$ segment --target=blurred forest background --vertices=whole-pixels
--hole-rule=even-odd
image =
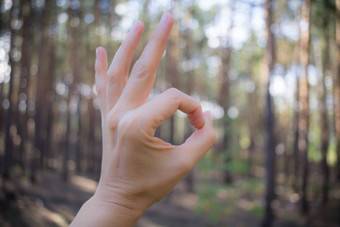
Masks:
[[[0,37],[0,226],[68,226],[81,205],[93,194],[100,173],[101,153],[101,133],[100,116],[94,86],[95,50],[97,46],[106,47],[110,60],[135,20],[144,21],[145,30],[134,60],[139,56],[163,12],[173,13],[175,21],[165,54],[158,70],[152,97],[172,86],[199,99],[204,109],[212,112],[218,139],[217,144],[195,168],[176,187],[167,198],[151,207],[136,226],[340,226],[340,0],[124,0],[96,0],[92,1],[66,0],[1,0]],[[175,144],[181,144],[193,131],[184,115],[178,112],[158,129],[156,136]]]

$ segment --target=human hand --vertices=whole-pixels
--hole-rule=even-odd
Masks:
[[[129,70],[133,55],[142,33],[144,24],[137,21],[116,53],[111,65],[108,70],[107,55],[103,47],[97,48],[95,69],[96,73],[96,86],[99,99],[102,120],[103,142],[103,156],[101,177],[93,200],[105,206],[121,207],[127,211],[134,211],[138,217],[151,205],[165,196],[185,174],[192,169],[217,140],[213,130],[211,116],[209,112],[203,114],[200,105],[197,101],[174,88],[169,89],[151,100],[146,102],[154,83],[156,70],[162,57],[173,22],[172,15],[164,14],[151,39],[132,69],[130,77],[128,78]],[[187,114],[189,120],[196,130],[182,145],[176,146],[163,141],[158,138],[154,137],[155,130],[162,122],[172,116],[178,109]]]

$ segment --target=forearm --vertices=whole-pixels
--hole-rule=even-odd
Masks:
[[[143,212],[138,211],[133,209],[116,204],[102,201],[93,196],[82,206],[78,213],[73,221],[70,226],[74,227],[79,226],[83,227],[88,226],[96,226],[101,227],[99,226],[126,227],[134,227]]]

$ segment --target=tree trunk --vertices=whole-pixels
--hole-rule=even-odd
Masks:
[[[95,162],[96,152],[95,133],[95,110],[93,104],[93,98],[92,98],[88,101],[89,113],[89,120],[88,141],[88,146],[87,157],[88,167],[87,169],[88,173],[92,173],[93,174],[95,170]]]
[[[95,0],[93,8],[94,22],[93,22],[95,26],[98,26],[99,24],[102,20],[102,15],[99,5],[101,1],[102,0]]]
[[[298,148],[299,130],[298,124],[299,120],[299,95],[300,91],[299,76],[299,71],[297,65],[300,61],[300,40],[299,40],[295,42],[294,53],[294,59],[296,64],[295,73],[295,93],[294,98],[293,131],[293,143],[292,150],[293,148],[292,155],[293,166],[292,185],[293,189],[296,191],[298,190],[299,170],[299,166],[300,156]],[[300,13],[298,13],[297,18],[297,23],[300,23],[301,18],[300,17]],[[301,32],[299,27],[298,32],[299,30],[299,36]]]
[[[96,110],[94,107],[94,103],[95,97],[91,94],[87,102],[88,109],[86,119],[88,127],[87,128],[87,134],[85,135],[87,139],[86,150],[84,150],[84,170],[93,177],[94,176],[100,175],[94,171],[96,171],[96,157],[98,152],[97,150],[96,127],[97,126],[96,119],[97,121],[96,114]],[[93,11],[94,17],[95,19],[93,25],[90,26],[88,32],[89,36],[103,21],[103,18],[101,17],[101,13],[99,5],[100,0],[95,0]],[[89,73],[88,77],[91,78],[90,82],[91,86],[94,82],[94,59],[89,59],[92,61],[88,63],[87,73]],[[95,47],[89,43],[86,51],[88,55],[94,56],[95,51]],[[94,38],[98,41],[96,43],[102,44],[102,37],[97,33]],[[103,145],[103,139],[102,142]]]
[[[288,184],[288,182],[290,178],[290,163],[291,155],[288,151],[287,147],[288,141],[288,135],[290,119],[289,120],[288,108],[286,108],[280,115],[279,124],[278,122],[276,127],[280,130],[280,134],[276,137],[276,141],[278,145],[280,142],[280,147],[282,154],[283,162],[283,166],[284,170],[283,171],[285,180]],[[284,106],[288,106],[288,102],[287,104],[285,100],[284,102]]]
[[[50,47],[49,56],[45,56],[49,59],[49,65],[48,84],[47,99],[48,101],[46,105],[47,106],[46,115],[46,137],[43,149],[44,151],[40,160],[40,166],[44,168],[48,166],[49,161],[51,157],[52,149],[52,138],[54,118],[54,109],[55,93],[53,88],[56,69],[56,60],[55,49],[56,51],[55,45],[52,40]]]
[[[37,80],[41,86],[36,86],[35,103],[35,113],[34,118],[35,126],[34,145],[34,149],[33,154],[31,160],[31,169],[30,178],[32,183],[36,183],[38,179],[37,178],[37,173],[40,167],[41,160],[43,156],[42,154],[44,148],[44,144],[46,137],[46,130],[47,114],[46,109],[47,111],[48,93],[49,76],[50,71],[49,66],[49,58],[45,57],[50,55],[51,39],[48,29],[50,24],[50,18],[51,10],[54,6],[55,1],[47,1],[43,9],[40,21],[41,41],[41,46],[39,50],[39,59]]]
[[[2,13],[0,15],[0,36],[2,36],[4,24],[4,17]],[[0,104],[2,104],[3,100],[3,91],[4,83],[0,83]],[[0,108],[0,128],[2,131],[3,123],[3,108]],[[0,158],[0,172],[4,171],[3,170],[3,158]],[[0,9],[1,11],[4,4],[4,1],[2,0],[0,2]]]
[[[80,9],[73,9],[70,6],[68,10],[69,19],[68,28],[70,50],[69,55],[69,70],[72,75],[72,82],[69,88],[70,91],[67,98],[67,126],[66,133],[65,150],[63,162],[63,172],[62,177],[65,182],[69,179],[69,172],[68,163],[71,156],[72,148],[71,150],[72,142],[71,138],[72,132],[71,125],[73,117],[71,111],[71,105],[72,97],[81,96],[80,89],[79,85],[81,85],[81,75],[82,75],[80,63],[80,57],[78,51],[78,46],[82,46],[82,41],[81,21],[77,24],[73,24],[72,21],[77,18],[82,18],[82,15]],[[81,125],[79,124],[77,135],[81,134]],[[79,150],[76,150],[76,157],[79,156]],[[80,111],[78,117],[81,118],[81,113]],[[78,98],[78,102],[82,101]],[[81,163],[76,163],[77,166]],[[79,145],[75,147],[79,148]]]
[[[266,171],[265,182],[266,187],[265,192],[265,212],[263,221],[261,226],[271,226],[273,222],[274,217],[273,210],[271,205],[275,197],[275,185],[276,163],[275,145],[276,143],[275,139],[274,120],[274,114],[272,100],[269,89],[270,87],[270,80],[274,66],[275,60],[276,59],[275,52],[275,38],[271,30],[271,27],[273,23],[273,0],[266,0],[265,4],[266,18],[266,32],[267,36],[266,59],[266,74],[267,78],[265,106],[265,167]]]
[[[230,34],[233,27],[233,1],[230,4],[231,11],[232,11],[230,16],[231,20],[229,27],[227,29],[228,36],[226,38],[226,44],[225,42],[226,47],[221,47],[221,55],[222,65],[220,81],[219,96],[218,100],[220,105],[224,111],[224,116],[222,120],[223,130],[222,144],[220,148],[221,152],[225,154],[225,159],[223,165],[227,166],[231,161],[231,155],[229,147],[230,137],[230,130],[231,120],[227,113],[230,106],[230,82],[229,75],[231,56],[232,47],[231,46],[231,36]],[[232,175],[228,170],[224,170],[224,182],[229,184],[232,183]]]
[[[298,146],[299,134],[299,129],[298,125],[299,119],[299,92],[300,88],[299,77],[296,73],[295,93],[294,107],[294,129],[293,136],[294,134],[293,151],[293,152],[294,171],[292,185],[295,190],[297,192],[299,175],[300,157]]]
[[[327,24],[329,23],[325,17],[323,24],[324,44],[324,49],[323,53],[321,66],[322,70],[322,83],[320,87],[319,101],[320,109],[321,131],[321,152],[322,156],[321,165],[321,171],[323,175],[322,186],[322,203],[325,204],[328,202],[329,182],[329,168],[327,162],[327,156],[329,144],[329,132],[328,117],[326,99],[327,95],[327,91],[325,83],[326,76],[329,66],[328,60],[330,56],[329,55],[329,30]]]
[[[3,176],[5,179],[9,178],[13,160],[13,148],[14,150],[11,132],[12,120],[13,111],[14,107],[14,98],[13,89],[15,77],[15,69],[16,65],[14,60],[13,57],[12,52],[14,49],[14,42],[16,33],[14,29],[12,28],[11,23],[13,19],[14,21],[15,13],[16,1],[14,1],[10,10],[9,29],[11,36],[10,42],[9,59],[9,64],[11,68],[10,78],[9,83],[9,89],[7,98],[9,102],[9,107],[7,111],[6,117],[5,134],[5,144],[4,165]]]
[[[337,73],[335,74],[334,81],[334,92],[335,116],[336,136],[336,142],[337,162],[337,180],[340,184],[340,0],[336,0],[336,35],[337,55],[337,64],[338,62],[337,69]]]
[[[82,104],[82,95],[80,92],[79,96],[77,109],[78,111],[78,132],[77,136],[76,153],[75,161],[76,165],[76,170],[78,174],[81,172],[82,168],[82,156],[83,148],[82,143],[83,145],[83,135],[82,130],[83,132],[82,121],[82,112],[81,108]]]
[[[186,44],[184,52],[185,61],[188,62],[192,61],[192,50],[193,52],[192,45],[192,36],[190,28],[186,28],[186,29],[183,34],[184,38]],[[195,79],[193,73],[193,69],[189,69],[189,71],[185,72],[187,80],[186,81],[186,92],[188,95],[192,95],[194,86],[195,86]],[[194,169],[192,169],[188,174],[186,178],[186,182],[187,190],[192,193],[195,192],[195,176]],[[190,137],[190,136],[193,132],[193,128],[188,120],[186,123],[184,138],[185,137],[183,141]]]
[[[174,23],[169,39],[167,43],[167,47],[166,52],[167,50],[166,59],[166,76],[167,80],[169,83],[170,87],[179,88],[179,74],[178,67],[177,63],[179,58],[179,50],[178,46],[179,34],[179,28],[177,23]],[[175,142],[175,115],[173,115],[170,119],[170,134],[169,143],[174,144]],[[172,5],[172,9],[175,7],[173,2],[172,1],[173,7]]]
[[[301,48],[300,55],[301,65],[303,69],[302,74],[300,80],[300,92],[299,96],[300,102],[300,114],[298,126],[299,126],[299,139],[298,144],[299,152],[302,156],[302,191],[301,206],[301,210],[305,215],[308,210],[307,191],[309,170],[308,153],[308,144],[309,122],[309,91],[308,76],[309,52],[310,26],[310,0],[305,0],[302,4],[301,18],[305,26],[301,28]]]
[[[22,32],[23,41],[21,49],[22,54],[20,67],[19,100],[17,107],[18,119],[18,133],[20,137],[19,154],[19,164],[25,172],[25,166],[26,148],[25,146],[27,138],[28,132],[27,128],[28,114],[28,101],[29,95],[30,73],[30,68],[32,55],[29,49],[33,42],[32,37],[32,19],[33,15],[30,0],[21,1],[21,11],[23,23]],[[20,111],[20,106],[22,103],[24,107],[24,112]]]
[[[250,178],[254,177],[253,172],[253,163],[254,153],[256,149],[255,139],[256,135],[256,118],[257,120],[256,103],[258,98],[256,89],[252,90],[254,91],[248,91],[248,111],[247,115],[248,121],[247,120],[248,128],[248,133],[250,140],[250,144],[248,148],[248,163],[247,176]],[[253,59],[252,53],[250,53],[248,61],[248,75],[251,82],[256,83],[253,79],[253,70],[252,72],[253,63],[252,59]]]
[[[70,143],[71,125],[71,113],[70,109],[71,97],[67,97],[67,101],[66,120],[66,126],[65,139],[63,153],[63,159],[62,176],[62,180],[66,182],[67,181],[69,180],[69,168],[68,164],[70,156]]]

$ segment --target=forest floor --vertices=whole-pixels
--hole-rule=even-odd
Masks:
[[[40,183],[33,185],[25,178],[23,179],[17,178],[13,184],[6,184],[7,191],[6,195],[0,195],[0,226],[68,226],[81,206],[93,193],[96,187],[96,182],[88,178],[77,176],[71,176],[69,183],[63,182],[58,174],[46,170],[41,177]],[[189,227],[249,226],[260,226],[260,218],[248,212],[237,208],[235,212],[227,217],[216,220],[212,220],[209,215],[209,211],[198,212],[197,209],[199,199],[197,195],[184,190],[183,183],[179,183],[173,191],[166,198],[150,207],[140,220],[136,226],[139,227],[168,227],[172,226]],[[333,205],[329,206],[320,212],[320,208],[313,208],[308,217],[302,218],[297,214],[297,210],[291,209],[276,209],[277,216],[274,226],[340,226],[335,221],[338,217],[340,213],[339,205],[338,201]],[[242,202],[242,197],[237,199]]]

